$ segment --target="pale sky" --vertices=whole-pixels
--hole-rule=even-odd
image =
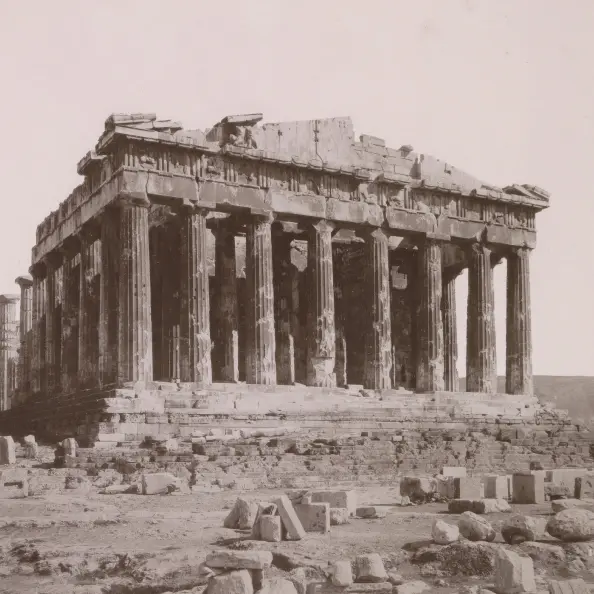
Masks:
[[[594,213],[594,3],[590,0],[439,0],[429,1],[291,0],[183,1],[179,0],[23,1],[0,0],[0,98],[3,138],[0,148],[3,211],[0,220],[0,293],[18,293],[14,279],[28,270],[37,224],[80,183],[75,164],[96,142],[111,112],[156,112],[159,117],[179,120],[188,128],[207,128],[227,114],[263,112],[265,122],[351,116],[357,133],[383,137],[391,148],[410,143],[416,151],[433,155],[490,183],[502,186],[516,182],[539,185],[552,193],[551,208],[537,216],[538,245],[532,257],[532,307],[535,375],[593,375]],[[505,264],[495,271],[499,374],[505,370]],[[466,274],[457,281],[461,372],[464,376]]]

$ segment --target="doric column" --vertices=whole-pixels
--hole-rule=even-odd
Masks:
[[[365,281],[368,298],[367,303],[360,305],[368,309],[369,321],[365,349],[364,386],[369,389],[388,389],[392,388],[391,381],[392,355],[391,339],[390,274],[388,236],[384,230],[376,229],[367,236],[365,246],[366,253],[365,274]]]
[[[101,252],[100,291],[99,334],[99,370],[100,382],[103,387],[117,382],[118,353],[119,265],[120,256],[119,243],[119,235],[120,215],[117,209],[108,208],[101,214]]]
[[[307,363],[307,384],[311,386],[326,387],[336,387],[336,381],[335,369],[336,350],[333,263],[332,254],[332,233],[335,225],[324,220],[320,220],[308,227],[308,272],[309,276],[308,289],[309,299],[307,333],[308,348]]]
[[[264,215],[254,215],[247,225],[246,238],[246,254],[247,314],[246,369],[247,383],[272,385],[276,384],[276,349],[274,307],[273,267],[272,260],[271,217]]]
[[[455,282],[461,271],[459,267],[452,267],[443,271],[443,285],[441,303],[441,308],[443,325],[444,347],[444,389],[447,391],[457,392],[459,389],[459,380],[457,368],[458,351],[457,332],[456,305],[456,297]]]
[[[119,214],[119,276],[118,373],[119,384],[151,381],[153,372],[152,349],[152,335],[148,222],[148,212],[150,205],[148,199],[134,199],[126,196],[118,198]]]
[[[0,295],[0,411],[8,410],[11,406],[11,399],[16,387],[17,352],[18,338],[17,305],[19,299],[19,295]]]
[[[61,363],[61,390],[66,393],[70,392],[78,383],[78,348],[79,320],[80,282],[79,275],[76,274],[77,268],[75,257],[79,252],[80,244],[77,238],[71,237],[61,245],[62,257],[62,286]]]
[[[206,210],[191,206],[183,208],[181,215],[181,235],[180,322],[180,363],[181,381],[208,384],[212,382],[209,281],[206,254]]]
[[[94,227],[81,229],[80,236],[80,258],[79,281],[80,290],[79,319],[78,373],[81,385],[86,387],[96,385],[98,378],[98,342],[97,329],[98,324],[97,305],[100,299],[100,295],[96,294],[96,285],[95,280],[100,268],[100,258],[99,245],[96,241],[98,229]]]
[[[19,286],[21,291],[20,300],[20,325],[19,376],[18,385],[19,393],[26,394],[31,391],[31,369],[32,315],[33,281],[31,275],[24,275],[18,277],[15,281]]]
[[[236,263],[235,232],[231,222],[225,221],[214,229],[215,237],[215,283],[216,309],[215,313],[217,321],[214,340],[215,346],[215,359],[218,363],[217,378],[224,382],[239,382],[239,337],[238,314],[238,289]]]
[[[496,363],[495,357],[496,351],[494,316],[494,301],[492,255],[491,250],[483,244],[475,243],[468,250],[469,257],[468,282],[467,331],[467,368],[466,391],[475,392],[494,393],[497,388]]]
[[[442,289],[442,261],[441,242],[433,238],[427,237],[419,247],[418,254],[418,272],[417,276],[418,290],[418,309],[416,321],[417,343],[417,359],[416,388],[418,392],[432,392],[444,390],[444,332],[441,311]]]
[[[46,268],[45,313],[45,363],[46,367],[45,378],[45,386],[41,388],[48,394],[54,393],[59,383],[59,370],[57,366],[56,352],[60,345],[61,337],[57,335],[56,312],[56,272],[59,266],[61,258],[60,254],[53,252],[48,255],[45,260]]]
[[[347,352],[345,327],[348,322],[346,300],[343,292],[345,283],[344,272],[345,274],[344,251],[340,248],[345,246],[338,246],[333,252],[335,311],[336,345],[335,373],[336,377],[336,384],[339,388],[348,386],[347,363]]]
[[[530,249],[521,247],[514,250],[507,256],[507,306],[506,393],[533,395],[531,317],[529,262]]]
[[[42,307],[42,288],[43,284],[39,266],[35,267],[31,266],[30,271],[33,279],[32,294],[32,322],[31,345],[31,359],[30,363],[31,389],[32,393],[41,391],[41,354],[42,350],[41,341],[41,323],[43,318]]]

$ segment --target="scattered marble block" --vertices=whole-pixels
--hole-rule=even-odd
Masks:
[[[330,507],[328,503],[313,503],[311,504],[298,504],[294,506],[295,511],[303,527],[306,532],[319,532],[326,533],[330,531]]]
[[[357,556],[355,565],[356,567],[356,577],[355,581],[359,583],[374,582],[385,582],[388,578],[383,562],[379,554],[373,553],[374,554],[362,555]]]
[[[485,498],[498,499],[509,499],[509,491],[508,478],[505,476],[486,476],[484,480],[484,494]]]
[[[579,477],[576,477],[575,481],[574,492],[574,497],[577,499],[594,498],[594,475],[590,474]]]
[[[64,455],[69,456],[76,457],[77,443],[74,438],[67,438],[62,441],[61,445],[64,449]]]
[[[358,507],[356,510],[356,516],[360,518],[371,519],[384,518],[387,514],[385,510],[379,507],[375,506],[365,506],[363,507]]]
[[[207,590],[208,594],[253,594],[254,592],[250,571],[244,570],[234,571],[210,578]]]
[[[261,540],[269,542],[280,542],[282,538],[281,516],[274,516],[264,515],[259,518],[260,526],[259,528]]]
[[[529,557],[523,557],[510,550],[500,549],[497,553],[495,559],[495,585],[498,592],[514,594],[527,593],[535,592],[536,588],[534,573],[533,560]]]
[[[8,465],[16,463],[16,456],[14,440],[11,436],[2,436],[0,439],[0,465]]]
[[[580,578],[562,581],[553,580],[549,581],[549,594],[590,594],[591,590],[587,583]]]
[[[350,519],[350,514],[348,508],[334,508],[330,507],[330,522],[331,526],[348,524]]]
[[[208,567],[212,568],[235,569],[265,569],[271,566],[273,557],[271,551],[240,551],[220,550],[212,552],[208,555],[204,563]]]
[[[344,490],[342,491],[314,491],[309,494],[311,498],[311,503],[328,503],[331,508],[348,508],[350,515],[354,515],[357,507],[357,493],[353,490]]]
[[[333,585],[342,587],[351,585],[353,583],[353,579],[351,563],[349,560],[343,560],[334,563],[331,569],[331,580]]]
[[[466,477],[467,475],[466,467],[443,467],[441,471],[441,475],[448,477],[452,477],[457,478]]]
[[[512,490],[513,494],[513,502],[520,504],[536,504],[545,502],[544,487],[544,473],[541,471],[526,472],[514,473],[512,478],[513,484]]]
[[[292,503],[288,496],[284,495],[275,500],[274,504],[277,506],[278,512],[286,531],[286,536],[287,540],[301,540],[305,535],[306,531]]]
[[[483,495],[483,487],[480,478],[456,477],[454,480],[454,495],[456,499],[481,499]]]

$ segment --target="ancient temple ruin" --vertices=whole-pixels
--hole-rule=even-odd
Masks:
[[[209,130],[184,130],[178,122],[158,120],[154,114],[110,115],[97,145],[77,164],[84,181],[38,227],[29,276],[20,277],[20,344],[13,385],[3,382],[3,402],[12,404],[10,420],[33,418],[40,424],[60,410],[76,425],[112,407],[119,397],[134,395],[136,404],[121,409],[143,411],[143,395],[193,394],[214,393],[217,387],[243,382],[267,387],[296,385],[330,389],[359,385],[370,390],[401,388],[419,393],[458,392],[455,296],[455,278],[468,268],[467,392],[495,393],[496,385],[493,267],[507,258],[507,316],[506,393],[516,395],[532,395],[529,257],[536,244],[535,214],[549,205],[549,194],[536,186],[514,184],[501,188],[483,183],[444,162],[404,145],[392,150],[382,139],[362,134],[357,141],[350,118],[262,124],[262,114],[227,116]],[[0,305],[2,362],[17,357],[6,339],[9,324],[15,326],[15,298],[6,295]]]

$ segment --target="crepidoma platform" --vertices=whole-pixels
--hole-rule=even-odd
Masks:
[[[542,410],[533,398],[529,256],[536,243],[535,214],[549,205],[549,194],[536,186],[512,184],[499,189],[406,145],[391,150],[382,139],[365,135],[356,140],[349,117],[261,125],[261,114],[225,117],[210,130],[183,130],[180,124],[148,114],[115,114],[108,118],[97,146],[77,164],[84,181],[38,228],[29,276],[20,277],[20,323],[16,326],[17,295],[0,301],[3,367],[1,432],[85,438],[88,443],[137,439],[159,433],[183,436],[199,425],[241,425],[236,418],[261,424],[284,422],[358,431],[434,417],[437,425],[446,421],[533,423]],[[496,395],[493,266],[507,258],[507,312],[506,395]],[[455,299],[455,278],[467,267],[469,280],[466,394],[458,393]]]

